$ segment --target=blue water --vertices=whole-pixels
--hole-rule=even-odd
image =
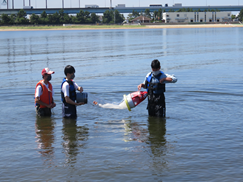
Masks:
[[[179,182],[185,181],[194,182],[200,181],[215,182],[241,182],[243,178],[243,28],[193,28],[185,29],[91,30],[49,31],[32,31],[0,32],[0,94],[1,98],[0,135],[1,140],[0,151],[1,156],[0,169],[0,181],[109,181],[152,182],[156,181]],[[174,84],[167,84],[165,93],[167,110],[166,119],[148,117],[146,108],[147,104],[146,100],[131,111],[114,109],[105,109],[92,105],[92,100],[101,100],[108,103],[119,103],[125,94],[137,91],[137,85],[142,83],[147,73],[151,71],[150,64],[153,59],[159,59],[164,73],[173,74],[178,78],[178,82]],[[89,104],[77,107],[78,116],[77,120],[70,121],[62,119],[60,95],[60,85],[64,76],[63,70],[68,63],[76,68],[76,76],[75,81],[89,93]],[[55,71],[51,82],[55,92],[54,99],[57,105],[53,110],[52,118],[38,118],[35,113],[34,106],[34,92],[36,83],[41,79],[41,70],[46,67]]]

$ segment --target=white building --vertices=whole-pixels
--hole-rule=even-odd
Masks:
[[[231,12],[164,12],[162,18],[165,22],[166,23],[180,23],[199,22],[226,22],[231,21]]]

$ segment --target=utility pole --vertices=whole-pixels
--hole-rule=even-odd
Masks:
[[[46,10],[47,8],[47,0],[46,1]]]
[[[112,0],[110,0],[110,9],[112,9]]]
[[[14,0],[12,0],[12,9],[14,9]]]
[[[62,9],[64,9],[64,0],[62,0]]]
[[[31,6],[31,0],[29,0],[29,6]]]
[[[23,0],[23,8],[25,5],[25,0]]]
[[[80,7],[80,0],[79,1],[79,9]]]

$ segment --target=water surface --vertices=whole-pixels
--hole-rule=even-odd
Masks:
[[[243,180],[243,28],[194,28],[187,29],[96,30],[0,32],[0,71],[2,80],[0,80],[1,111],[0,122],[0,137],[2,141],[0,148],[1,158],[0,169],[0,181],[142,181],[173,181],[209,181],[234,182]],[[91,104],[92,99],[97,99],[110,103],[117,103],[121,101],[124,94],[128,94],[137,90],[137,85],[141,83],[150,69],[152,59],[160,59],[163,71],[169,74],[175,74],[179,81],[174,84],[167,84],[166,91],[167,118],[163,119],[148,117],[146,108],[147,101],[143,102],[131,111],[124,110],[100,108]],[[78,117],[75,121],[62,119],[60,95],[60,86],[64,75],[63,70],[68,63],[76,68],[76,76],[75,81],[89,93],[89,104],[77,107]],[[54,99],[57,105],[51,118],[38,118],[35,113],[34,106],[34,92],[36,83],[41,79],[41,71],[45,66],[55,71],[52,81],[55,92]]]

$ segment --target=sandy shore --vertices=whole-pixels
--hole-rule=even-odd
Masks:
[[[135,25],[125,26],[82,26],[69,26],[65,27],[61,26],[50,26],[47,28],[44,27],[46,26],[38,27],[7,27],[9,26],[4,27],[0,27],[0,31],[31,31],[50,30],[94,30],[113,29],[152,29],[177,28],[224,28],[243,27],[243,25],[241,24],[194,24],[188,25],[190,24],[186,25],[149,25],[139,26]]]

